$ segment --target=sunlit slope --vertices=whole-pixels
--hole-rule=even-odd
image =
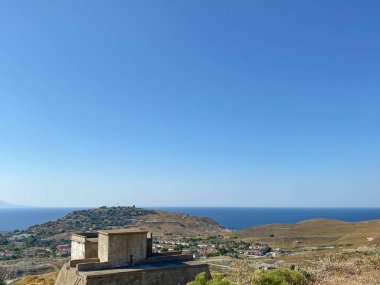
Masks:
[[[19,281],[11,284],[14,285],[54,285],[56,279],[58,275],[58,272],[54,272],[52,273],[48,273],[48,274],[32,276],[30,275],[25,277]]]
[[[376,246],[380,246],[380,220],[376,220],[363,222],[355,222],[351,223],[334,220],[322,219],[315,219],[313,220],[308,220],[295,224],[276,224],[249,228],[236,232],[235,236],[239,238],[256,240],[278,246],[296,247],[299,246],[327,246],[348,245],[357,246],[361,245]]]

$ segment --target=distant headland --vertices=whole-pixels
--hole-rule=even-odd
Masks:
[[[0,200],[0,209],[16,208],[30,208],[32,207],[28,207],[26,206],[13,204]]]

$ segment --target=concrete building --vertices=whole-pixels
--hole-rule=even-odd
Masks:
[[[56,281],[55,285],[184,285],[195,279],[196,275],[202,272],[210,274],[208,265],[200,262],[194,261],[192,255],[185,255],[181,252],[157,253],[152,253],[152,234],[146,231],[133,229],[123,229],[121,230],[106,230],[95,233],[81,233],[72,235],[71,261],[63,266]]]

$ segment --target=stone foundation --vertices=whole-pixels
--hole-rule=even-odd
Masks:
[[[206,272],[206,274],[210,275],[209,268],[206,264],[195,261],[188,261],[190,262],[147,265],[143,265],[132,268],[107,269],[103,270],[87,271],[79,271],[75,268],[70,268],[68,264],[67,264],[62,268],[55,284],[58,285],[185,285],[189,282],[194,280],[199,273]]]

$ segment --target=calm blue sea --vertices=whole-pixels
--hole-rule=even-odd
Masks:
[[[0,209],[0,232],[25,229],[30,226],[42,223],[62,217],[68,213],[79,209],[75,208],[14,208],[10,209]]]
[[[380,208],[245,208],[231,208],[224,207],[220,208],[206,207],[192,207],[186,208],[166,207],[164,208],[155,208],[157,209],[207,217],[211,218],[223,225],[224,227],[235,230],[241,229],[253,226],[281,223],[296,223],[308,219],[322,218],[335,219],[350,222],[371,220],[376,219],[380,219]]]
[[[210,217],[227,228],[232,229],[240,229],[253,226],[277,223],[295,223],[306,219],[323,218],[336,219],[344,221],[362,221],[374,219],[380,219],[380,208],[227,208],[193,207],[156,207],[155,209],[170,211],[200,216]],[[49,221],[61,217],[74,210],[79,210],[76,208],[37,208],[33,209],[0,209],[0,231],[9,231],[17,229],[21,230],[33,225]]]

